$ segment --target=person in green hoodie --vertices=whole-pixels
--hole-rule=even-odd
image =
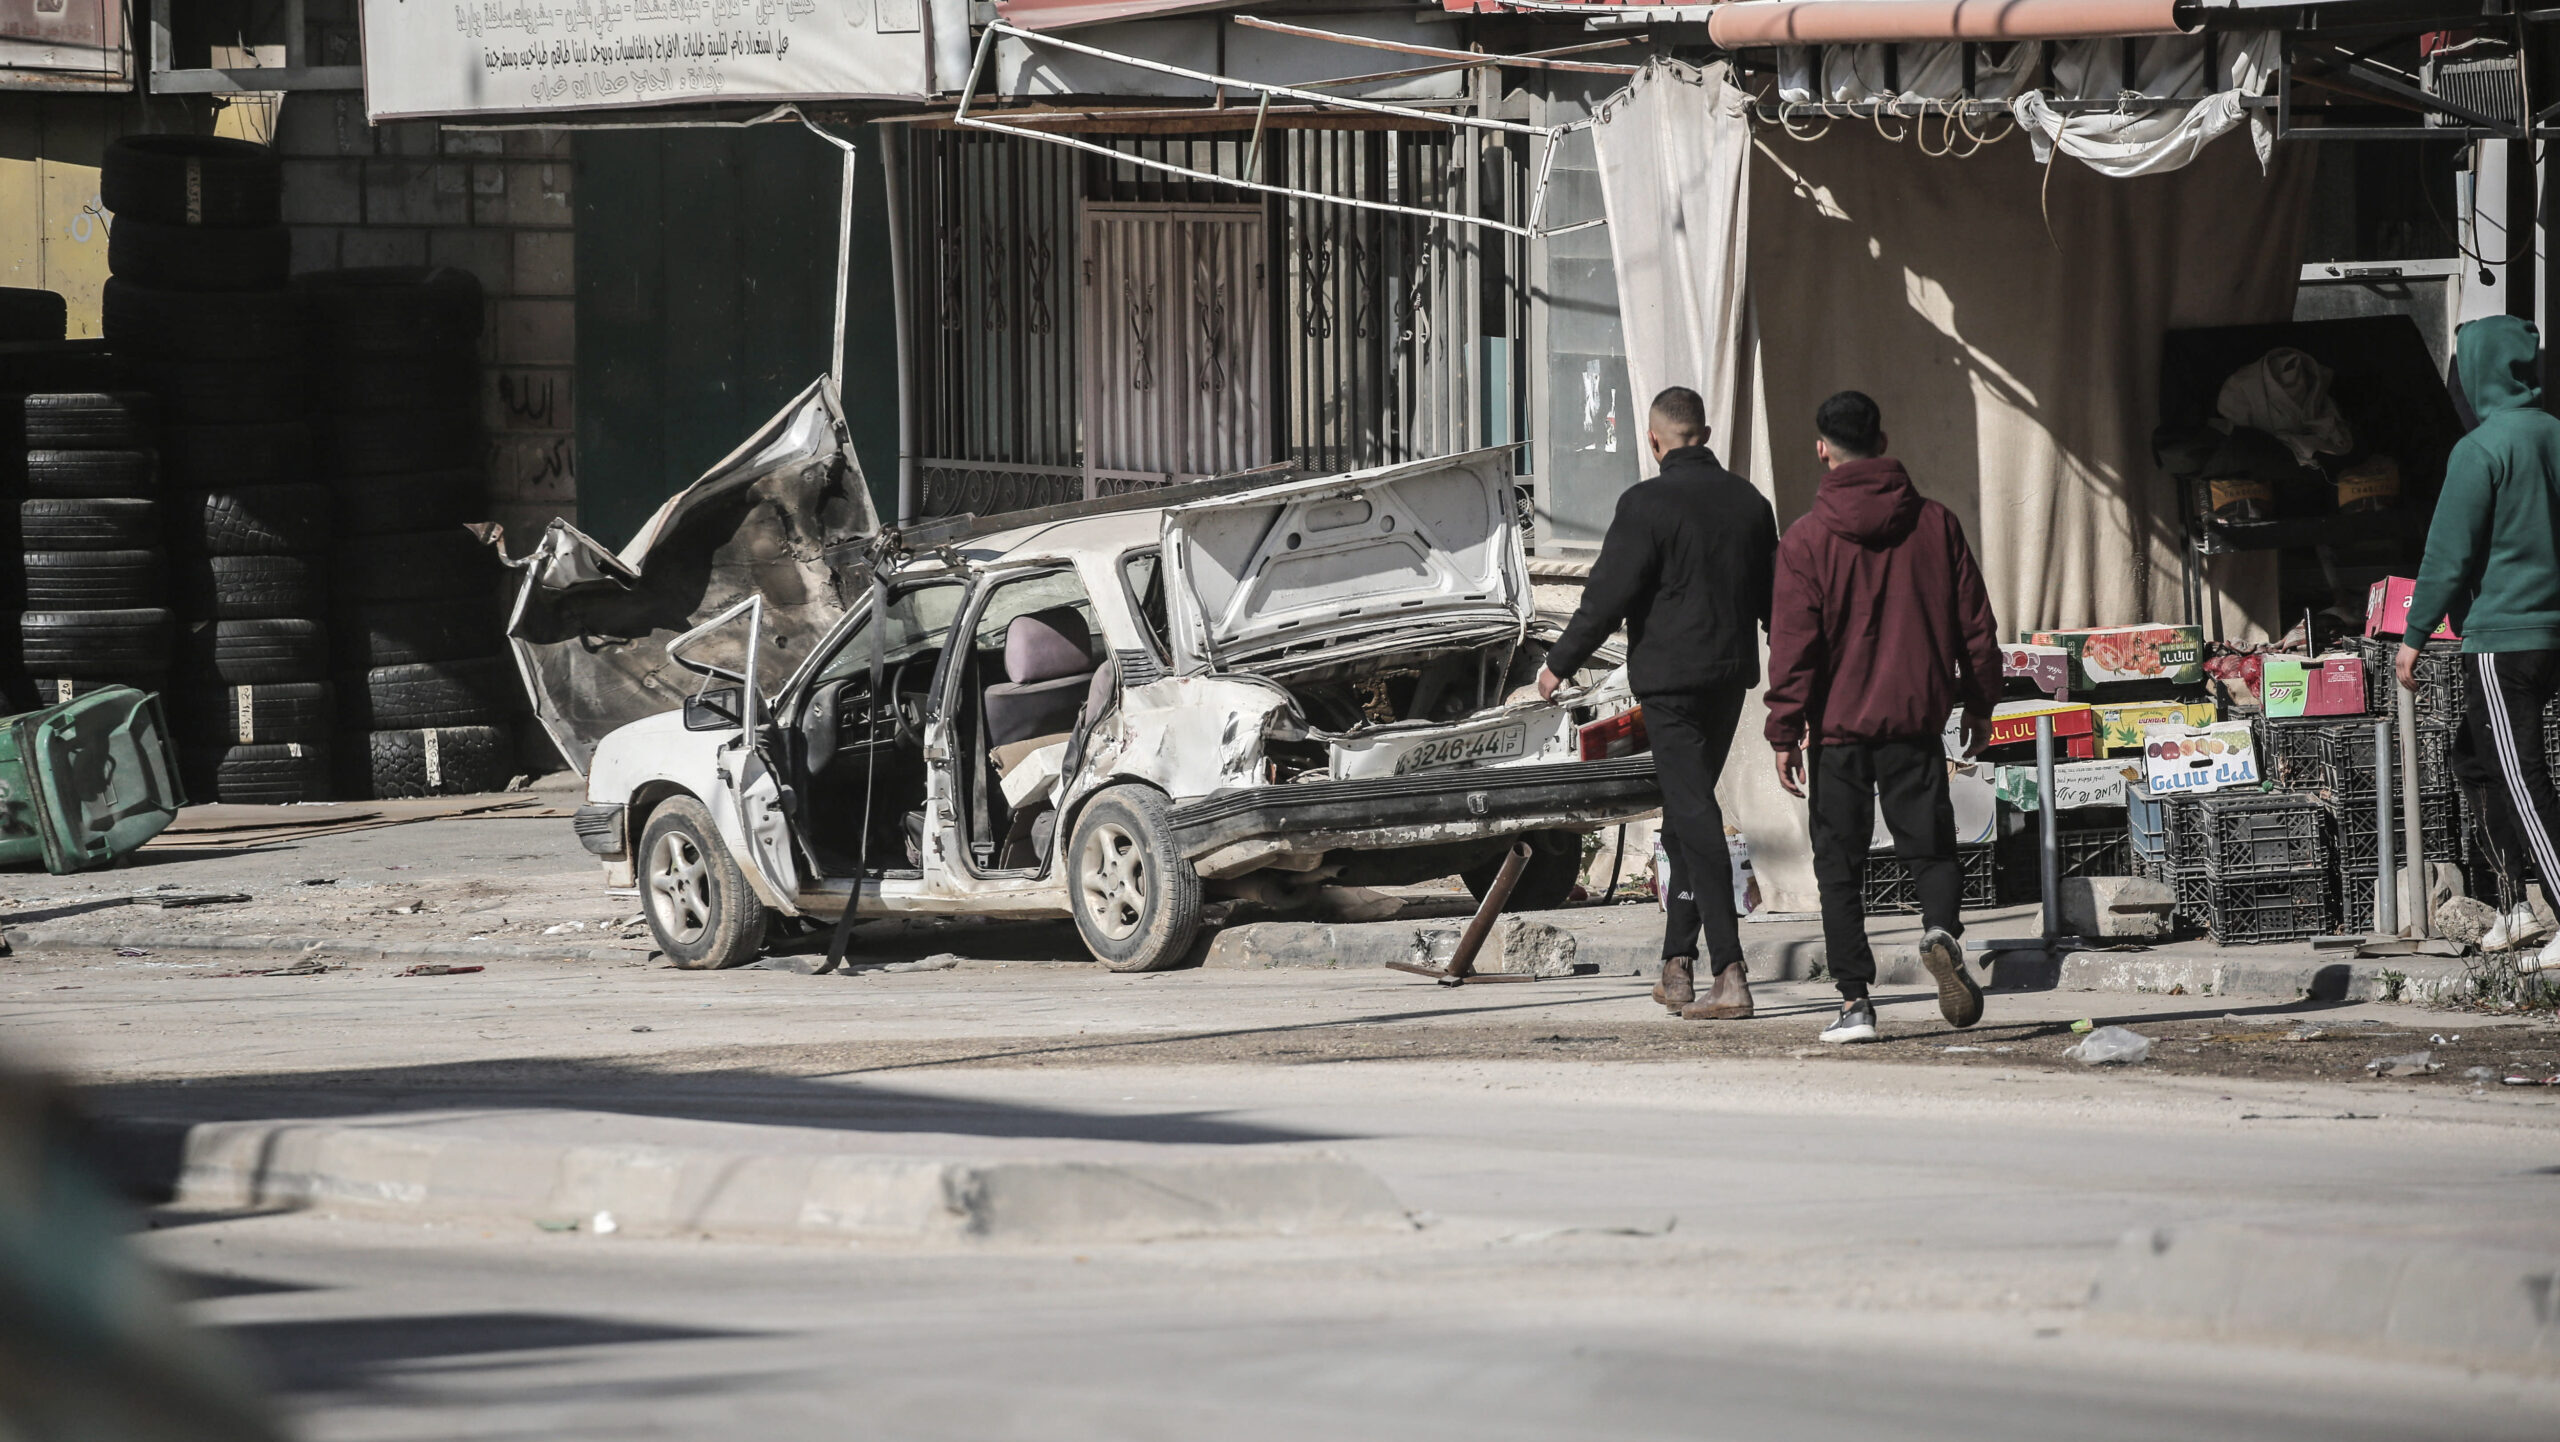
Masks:
[[[2560,689],[2560,419],[2542,409],[2537,333],[2525,320],[2500,315],[2462,326],[2456,340],[2459,378],[2478,423],[2450,452],[2396,664],[2399,683],[2414,691],[2418,644],[2448,618],[2462,638],[2465,685],[2465,769],[2486,772],[2484,825],[2505,893],[2495,940],[2514,945],[2542,929],[2525,906],[2520,856],[2529,855],[2548,887],[2560,881],[2560,808],[2543,747],[2543,709]],[[2560,938],[2541,951],[2538,967],[2560,967]]]

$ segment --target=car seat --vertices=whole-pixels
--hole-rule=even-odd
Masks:
[[[1000,754],[1027,741],[1064,741],[1090,689],[1097,665],[1091,651],[1091,633],[1081,614],[1072,608],[1056,607],[1014,618],[1008,626],[1004,660],[1007,681],[987,685],[982,693],[988,751]]]

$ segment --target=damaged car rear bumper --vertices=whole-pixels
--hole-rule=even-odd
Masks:
[[[1204,878],[1237,875],[1282,856],[1338,848],[1376,849],[1437,844],[1556,827],[1593,827],[1637,819],[1659,810],[1662,800],[1650,754],[1603,761],[1558,763],[1259,787],[1223,792],[1173,808],[1169,816],[1175,842]]]

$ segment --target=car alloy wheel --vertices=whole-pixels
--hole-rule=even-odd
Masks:
[[[1114,971],[1153,971],[1185,963],[1202,924],[1201,886],[1197,873],[1174,840],[1168,797],[1144,785],[1122,784],[1106,788],[1089,799],[1072,823],[1071,842],[1062,852],[1070,907],[1082,938],[1097,960]]]
[[[1145,856],[1137,838],[1117,822],[1103,821],[1088,832],[1080,859],[1079,883],[1084,891],[1086,916],[1112,941],[1124,941],[1138,930],[1147,910]]]
[[[652,861],[649,883],[652,893],[652,902],[670,939],[687,946],[697,944],[710,926],[713,913],[709,867],[692,839],[677,830],[662,835]]]
[[[722,844],[717,826],[702,803],[688,795],[668,798],[650,812],[637,846],[644,910],[661,949],[672,964],[682,969],[722,969],[752,961],[762,948],[769,920],[768,910],[756,896],[739,865]]]

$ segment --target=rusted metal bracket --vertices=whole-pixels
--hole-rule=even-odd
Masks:
[[[1433,967],[1418,963],[1388,962],[1390,968],[1430,978],[1445,986],[1484,983],[1530,982],[1540,978],[1528,973],[1477,973],[1473,961],[1500,915],[1532,854],[1527,841],[1515,841],[1445,967]]]

